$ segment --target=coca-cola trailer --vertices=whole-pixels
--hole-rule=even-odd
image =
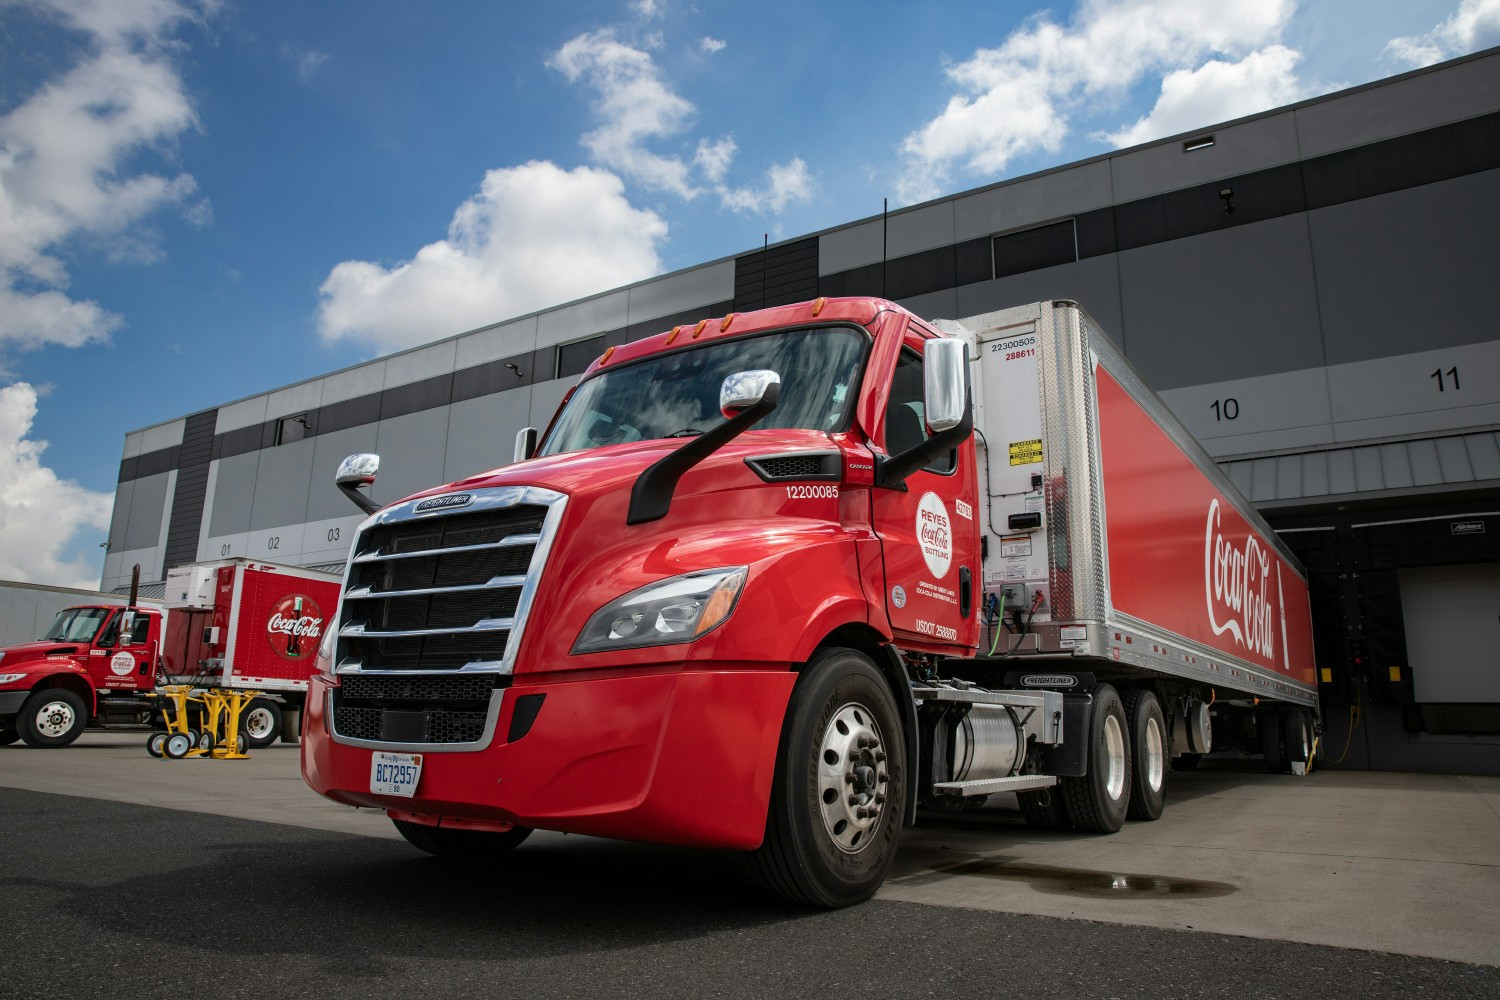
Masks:
[[[522,431],[516,464],[419,494],[378,511],[356,488],[375,477],[377,456],[350,456],[338,480],[371,513],[353,544],[344,594],[309,690],[302,770],[312,788],[345,804],[385,809],[408,841],[436,855],[477,856],[514,849],[535,828],[744,850],[771,891],[818,906],[843,906],[874,894],[891,866],[900,829],[927,809],[964,809],[995,793],[1015,793],[1029,824],[1104,833],[1163,814],[1170,774],[1226,742],[1263,755],[1272,771],[1305,769],[1312,749],[1316,694],[1307,584],[1296,560],[1092,320],[1073,302],[1049,302],[933,325],[882,299],[821,299],[686,325],[604,352],[565,400],[544,436]]]
[[[169,569],[164,600],[130,604],[78,603],[58,611],[40,639],[0,648],[0,746],[21,740],[38,747],[70,745],[88,727],[107,728],[161,725],[162,700],[152,696],[161,684],[184,684],[265,692],[247,705],[240,727],[251,747],[267,746],[283,733],[284,711],[301,710],[326,619],[338,601],[338,577],[300,568],[238,559]],[[201,713],[195,705],[191,727],[201,731]]]

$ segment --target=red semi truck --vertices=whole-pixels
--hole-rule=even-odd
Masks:
[[[338,598],[339,579],[334,575],[287,566],[237,559],[169,569],[164,601],[126,607],[82,605],[60,610],[41,640],[0,649],[0,744],[23,740],[37,747],[70,745],[89,725],[102,727],[150,725],[160,720],[162,702],[149,696],[161,683],[251,689],[269,693],[248,704],[240,726],[252,748],[269,745],[280,734],[283,709],[300,709],[315,662],[315,649]]]
[[[1306,581],[1295,559],[1079,306],[1056,301],[933,325],[883,299],[824,299],[708,320],[605,351],[568,395],[544,435],[522,432],[516,464],[415,495],[380,511],[356,487],[374,480],[377,456],[350,456],[338,483],[372,515],[358,531],[335,624],[325,635],[309,693],[302,756],[306,782],[337,802],[386,810],[407,840],[433,854],[481,858],[516,847],[533,828],[747,851],[763,883],[778,895],[819,906],[847,906],[876,892],[918,807],[955,810],[1012,791],[1032,825],[1105,832],[1162,814],[1169,772],[1226,742],[1264,753],[1275,771],[1306,766],[1317,701]]]

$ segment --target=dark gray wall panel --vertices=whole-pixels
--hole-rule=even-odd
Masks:
[[[444,482],[444,443],[448,430],[450,407],[444,406],[379,422],[375,449],[381,456],[381,471],[372,492],[380,503],[390,503],[410,494]]]
[[[215,473],[212,509],[210,513],[209,537],[221,537],[249,530],[252,501],[256,485],[259,451],[218,460]]]
[[[131,550],[155,547],[160,543],[162,520],[166,508],[167,490],[171,472],[135,480],[135,487],[131,500],[131,509],[123,542],[123,550]]]
[[[1124,252],[1118,254],[1126,352],[1156,390],[1320,366],[1323,361],[1306,223],[1300,214]]]
[[[357,511],[353,503],[335,486],[334,479],[339,463],[350,454],[373,452],[377,450],[376,425],[372,423],[327,434],[321,434],[312,439],[313,451],[311,466],[311,480],[308,496],[307,521],[317,521],[346,516]]]
[[[1336,364],[1495,339],[1493,309],[1488,293],[1500,270],[1500,169],[1311,212],[1309,218],[1328,364]]]
[[[306,518],[314,448],[314,439],[306,439],[289,444],[261,450],[249,526],[252,531],[302,523]]]
[[[450,409],[443,477],[447,481],[453,481],[512,462],[515,434],[527,424],[530,406],[530,392],[516,391],[455,403]]]
[[[129,517],[135,486],[135,480],[127,480],[119,483],[115,492],[114,504],[108,538],[108,551],[119,552],[125,550],[125,541]]]

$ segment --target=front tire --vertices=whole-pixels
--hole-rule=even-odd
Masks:
[[[531,827],[515,826],[509,831],[495,832],[436,827],[413,822],[393,819],[394,826],[409,843],[421,850],[436,857],[470,861],[481,861],[500,857],[514,849],[532,833]]]
[[[245,733],[249,746],[253,749],[262,749],[273,744],[281,731],[282,717],[281,707],[277,702],[260,698],[252,700],[241,720],[241,729]]]
[[[869,899],[881,886],[894,860],[905,808],[905,746],[899,712],[890,688],[870,658],[855,650],[833,647],[818,651],[799,675],[778,750],[764,841],[748,858],[764,886],[772,893],[793,902],[824,908],[844,907]]]
[[[1069,813],[1076,828],[1084,832],[1114,833],[1123,825],[1129,805],[1132,765],[1128,725],[1122,700],[1113,685],[1101,684],[1094,689],[1089,724],[1088,773],[1081,777],[1065,777],[1060,781]]]
[[[85,728],[88,720],[88,713],[83,699],[72,691],[62,688],[49,688],[36,691],[27,699],[16,722],[21,739],[31,746],[40,748],[65,746],[75,741]]]
[[[1166,726],[1159,701],[1153,692],[1141,688],[1126,692],[1123,699],[1129,728],[1132,757],[1130,798],[1127,813],[1128,819],[1153,821],[1161,817],[1165,804],[1168,767]]]

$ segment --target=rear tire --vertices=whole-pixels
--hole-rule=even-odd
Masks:
[[[31,746],[41,748],[60,747],[73,743],[83,731],[88,721],[88,714],[84,701],[78,694],[64,688],[48,688],[35,691],[27,698],[17,719],[17,727],[21,739]]]
[[[1128,725],[1121,697],[1112,685],[1102,683],[1094,689],[1089,724],[1089,742],[1087,751],[1088,773],[1081,777],[1064,777],[1061,783],[1069,814],[1076,828],[1084,832],[1114,833],[1122,826],[1129,807],[1132,766]]]
[[[509,831],[495,832],[436,827],[413,822],[393,819],[393,823],[398,831],[410,844],[427,853],[440,858],[473,861],[496,859],[508,853],[525,840],[532,832],[531,828],[516,825]]]
[[[1131,787],[1127,818],[1134,820],[1155,821],[1164,811],[1168,768],[1166,727],[1159,701],[1153,692],[1142,688],[1125,692],[1123,698],[1129,729],[1132,754]]]
[[[1068,812],[1063,793],[1059,786],[1017,793],[1017,798],[1023,818],[1027,825],[1035,829],[1047,831],[1066,831],[1072,829],[1073,824]]]
[[[880,887],[893,863],[905,810],[905,743],[898,709],[890,688],[870,658],[855,650],[833,647],[818,651],[799,675],[780,740],[763,844],[749,855],[750,865],[768,891],[789,901],[822,908],[844,907],[869,899]]]
[[[254,749],[260,749],[270,746],[280,734],[282,719],[282,709],[278,703],[268,699],[258,698],[251,701],[241,719],[241,730],[245,733],[249,746]]]

